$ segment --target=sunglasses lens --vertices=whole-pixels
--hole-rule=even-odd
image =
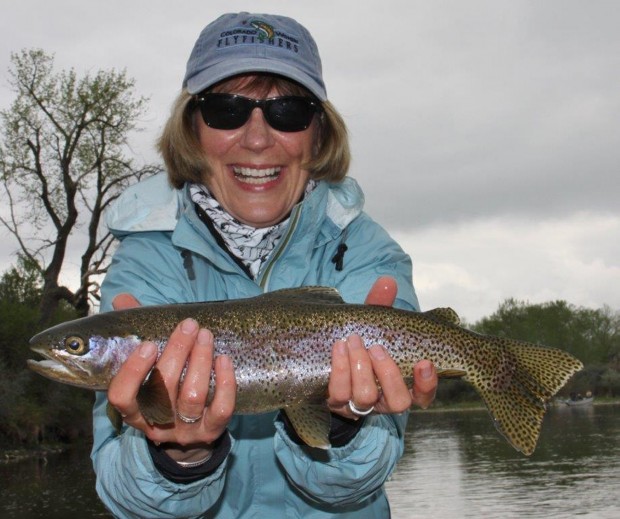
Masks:
[[[307,129],[311,123],[313,117],[317,106],[308,99],[302,97],[286,96],[267,101],[265,108],[265,116],[269,124],[276,130],[286,132],[295,132]]]
[[[247,122],[254,107],[260,107],[268,124],[277,131],[290,132],[295,132],[307,129],[311,123],[314,114],[318,109],[318,105],[307,98],[296,96],[285,96],[259,101],[236,95],[219,93],[208,93],[199,98],[199,105],[204,122],[210,127],[217,129],[227,130],[240,128]]]
[[[201,98],[200,103],[200,109],[204,122],[210,127],[223,130],[234,129],[243,126],[249,117],[252,107],[248,100],[242,97],[225,94],[221,94],[211,93]]]

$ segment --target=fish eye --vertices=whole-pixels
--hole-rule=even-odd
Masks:
[[[83,338],[78,336],[70,336],[65,339],[65,347],[66,351],[74,355],[82,355],[88,352],[88,347]]]

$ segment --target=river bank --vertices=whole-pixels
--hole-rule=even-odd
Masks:
[[[29,447],[5,449],[0,449],[0,464],[8,464],[21,462],[26,460],[40,458],[45,464],[47,461],[47,456],[52,455],[59,454],[71,448],[72,446],[68,444],[64,445],[58,444],[52,445],[42,445],[34,447]]]
[[[428,409],[415,408],[410,412],[415,413],[444,412],[465,411],[473,411],[484,410],[487,408],[481,400],[469,401],[453,403],[449,402],[439,402],[435,401]],[[620,397],[595,397],[591,405],[597,406],[612,405],[620,405]],[[556,399],[549,402],[549,407],[567,407],[563,399]]]
[[[75,447],[75,444],[64,444],[56,443],[54,444],[44,444],[32,447],[17,447],[0,449],[0,464],[5,464],[16,463],[30,459],[40,458],[45,464],[48,455],[52,455],[59,454]],[[435,402],[427,409],[413,409],[411,413],[431,413],[454,412],[477,411],[487,409],[481,401],[467,401],[469,402],[449,403]],[[615,405],[620,405],[620,397],[602,397],[594,399],[592,405],[596,406]],[[565,407],[566,405],[560,401],[553,401],[551,407]],[[83,445],[88,444],[84,441],[78,442]]]

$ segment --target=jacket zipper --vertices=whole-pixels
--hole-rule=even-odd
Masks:
[[[281,242],[275,253],[268,262],[261,275],[259,285],[264,293],[267,289],[271,273],[275,264],[285,250],[297,226],[301,213],[300,206],[296,206],[293,210],[291,217],[291,222],[288,228],[286,235],[283,237]]]

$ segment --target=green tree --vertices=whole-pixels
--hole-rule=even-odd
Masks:
[[[573,306],[564,301],[557,301],[540,304],[529,304],[511,298],[500,305],[496,312],[473,325],[472,329],[481,333],[509,337],[564,350],[574,355],[584,363],[586,369],[576,375],[569,386],[570,389],[584,393],[589,390],[605,393],[615,392],[620,355],[620,314],[607,307],[599,309],[591,309]]]
[[[26,258],[20,257],[17,266],[10,269],[4,273],[0,279],[0,338],[0,356],[3,360],[6,368],[14,373],[25,368],[29,352],[27,345],[27,341],[37,327],[39,305],[41,296],[41,277],[36,266]]]
[[[576,356],[586,364],[601,364],[614,363],[620,353],[620,314],[613,312],[610,308],[594,309],[576,307],[564,301],[557,301],[540,304],[530,304],[510,299],[501,304],[494,314],[479,321],[472,327],[478,332],[510,337],[565,350]]]
[[[0,277],[0,434],[4,444],[32,444],[44,439],[69,439],[90,434],[91,429],[89,409],[92,405],[92,392],[80,390],[45,379],[27,369],[26,360],[35,354],[28,349],[28,339],[40,329],[38,307],[40,302],[42,281],[39,271],[27,258],[19,258],[17,266],[10,269]],[[76,317],[75,310],[62,301],[52,318],[52,322],[60,322]]]
[[[128,138],[145,109],[147,99],[134,95],[134,82],[125,72],[101,71],[79,77],[74,70],[55,72],[52,57],[39,48],[12,54],[12,67],[9,71],[9,83],[17,95],[10,108],[0,112],[0,177],[2,184],[0,198],[6,213],[0,213],[0,221],[15,239],[21,255],[36,267],[42,278],[40,305],[40,321],[48,323],[61,301],[67,301],[81,316],[88,313],[92,297],[98,298],[98,276],[107,269],[112,238],[101,224],[102,213],[126,186],[154,170],[151,165],[136,167],[128,156]],[[77,288],[72,290],[60,283],[60,274],[66,266],[70,239],[80,258],[68,258],[74,263],[79,263],[79,279],[74,280]],[[76,231],[81,228],[87,230],[76,239]]]
[[[608,368],[602,373],[600,381],[600,385],[603,391],[608,395],[612,397],[620,396],[620,371],[612,368]]]

